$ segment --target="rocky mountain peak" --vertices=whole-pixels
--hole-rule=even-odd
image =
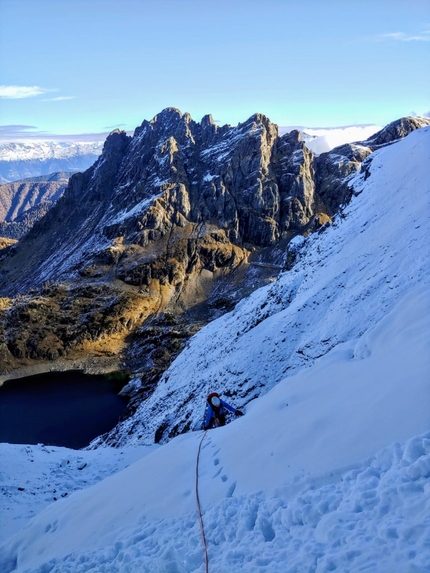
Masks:
[[[255,113],[242,124],[243,126],[263,124],[267,129],[268,127],[273,125],[269,118],[263,114],[259,113]]]
[[[216,125],[213,119],[213,118],[212,114],[208,114],[204,116],[201,121],[201,125],[203,129],[209,126]]]
[[[120,150],[121,153],[125,150],[132,138],[127,135],[125,131],[119,129],[115,129],[110,133],[105,141],[103,149],[103,153],[113,150]]]
[[[154,129],[161,129],[165,131],[171,130],[170,131],[174,130],[183,117],[183,115],[179,109],[172,107],[170,107],[163,110],[152,119],[150,123],[154,126]]]
[[[323,202],[330,214],[336,213],[340,205],[347,204],[351,197],[350,180],[358,170],[368,170],[372,156],[372,152],[381,147],[392,144],[405,137],[415,130],[430,125],[430,119],[423,117],[405,117],[390,123],[366,141],[344,144],[318,156],[315,161],[316,177],[316,193]]]

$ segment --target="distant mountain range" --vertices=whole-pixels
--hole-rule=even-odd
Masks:
[[[88,142],[32,141],[24,142],[0,142],[0,184],[61,171],[84,171],[92,165],[102,152],[103,142],[98,141]]]

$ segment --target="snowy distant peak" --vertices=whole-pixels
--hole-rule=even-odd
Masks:
[[[0,142],[0,161],[25,161],[36,160],[59,159],[68,159],[85,155],[93,155],[97,156],[101,153],[103,146],[103,142],[71,142],[49,141],[30,141],[28,142]]]
[[[89,168],[102,152],[103,142],[98,141],[92,142],[30,141],[26,142],[0,142],[0,184],[61,171],[83,171]]]

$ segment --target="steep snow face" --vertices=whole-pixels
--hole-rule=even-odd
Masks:
[[[119,444],[153,442],[157,429],[159,436],[164,431],[162,441],[178,432],[201,427],[205,397],[209,391],[218,390],[241,407],[268,390],[286,376],[312,366],[318,358],[339,345],[358,338],[392,309],[399,299],[415,286],[429,283],[428,226],[429,184],[427,171],[430,158],[430,128],[422,128],[392,146],[378,150],[367,160],[364,172],[356,175],[352,182],[355,197],[333,225],[296,246],[298,260],[292,270],[281,275],[275,283],[257,291],[249,298],[239,303],[234,311],[213,322],[199,332],[165,374],[151,398],[138,409],[134,417],[119,425],[110,436]]]
[[[34,141],[30,142],[0,142],[0,183],[4,183],[60,171],[82,171],[90,167],[101,153],[103,148],[103,142],[68,142],[46,141]]]
[[[280,571],[303,573],[382,571],[425,573],[430,565],[428,534],[430,522],[430,442],[428,405],[430,397],[428,382],[430,331],[428,320],[428,293],[425,287],[410,288],[385,317],[373,324],[359,340],[343,343],[315,362],[313,366],[281,381],[275,388],[249,406],[244,417],[226,427],[210,431],[204,439],[200,457],[198,486],[208,547],[210,570],[255,573],[276,573]],[[0,546],[0,569],[6,573],[82,573],[92,571],[201,573],[205,566],[194,496],[197,448],[203,437],[202,431],[180,436],[102,482],[53,503]],[[112,464],[112,450],[102,448],[93,452],[85,452],[79,461],[83,478],[95,471],[81,466],[96,453],[105,452],[107,463]],[[62,467],[54,475],[73,483],[74,467],[68,471]],[[31,465],[21,477],[34,484]],[[64,456],[75,466],[77,461],[65,452]],[[7,476],[12,471],[6,464],[2,472]]]

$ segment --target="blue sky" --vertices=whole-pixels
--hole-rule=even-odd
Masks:
[[[117,127],[131,130],[169,105],[190,112],[196,121],[209,112],[221,123],[237,124],[256,112],[262,112],[280,126],[334,126],[371,123],[382,125],[410,113],[424,114],[430,111],[430,0],[250,0],[0,0],[0,131],[6,139],[14,133],[55,134],[102,133]]]

